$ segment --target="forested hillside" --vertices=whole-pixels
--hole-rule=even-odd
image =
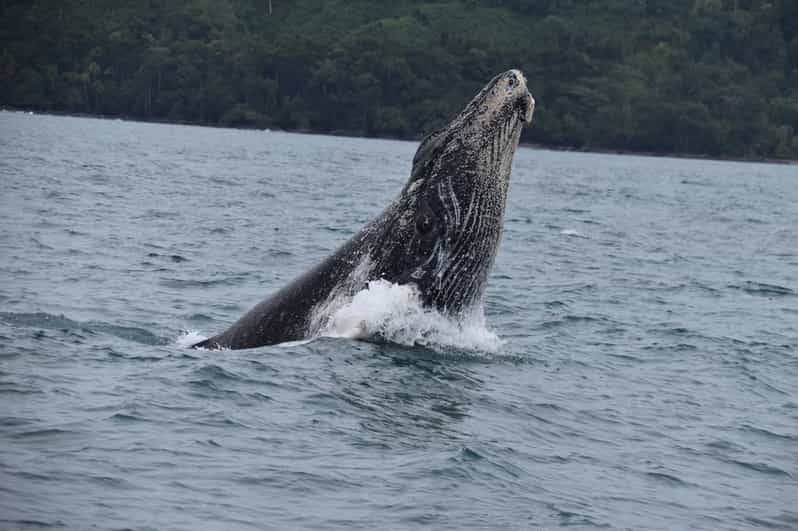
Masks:
[[[479,1],[237,0],[0,0],[0,105],[43,110],[107,114],[202,123],[408,137],[415,137],[447,121],[493,75],[512,66],[524,70],[538,104],[535,126],[525,132],[524,140],[552,146],[750,157],[798,158],[798,0],[505,0]]]

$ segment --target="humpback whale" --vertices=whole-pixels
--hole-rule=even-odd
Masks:
[[[310,338],[322,329],[332,301],[353,296],[374,280],[382,279],[395,284],[413,284],[423,304],[454,318],[462,316],[480,302],[500,241],[512,162],[523,126],[531,123],[535,102],[528,90],[526,78],[519,70],[510,70],[494,77],[447,126],[430,134],[421,141],[413,160],[410,178],[398,195],[381,213],[319,264],[258,304],[223,332],[198,343],[193,347],[242,349]]]

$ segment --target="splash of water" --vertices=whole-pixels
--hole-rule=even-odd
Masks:
[[[481,307],[463,319],[455,320],[423,306],[417,290],[414,285],[397,285],[384,280],[369,281],[366,287],[350,299],[346,298],[328,306],[330,312],[319,335],[328,337],[351,338],[374,338],[409,346],[421,345],[433,348],[457,349],[495,353],[502,344],[501,338],[487,328]]]
[[[276,346],[283,347],[301,345],[308,343],[319,337],[355,339],[377,339],[407,346],[423,346],[435,349],[496,353],[504,342],[493,332],[487,328],[483,312],[481,307],[459,320],[445,316],[434,310],[423,306],[417,289],[413,284],[403,285],[394,284],[384,280],[376,280],[367,282],[367,287],[351,297],[342,294],[325,304],[314,318],[320,324],[317,332],[307,339],[282,343]],[[188,330],[181,333],[175,341],[178,348],[189,348],[208,337],[198,331]]]
[[[175,340],[177,347],[186,349],[191,348],[195,344],[208,338],[199,332],[194,330],[187,330],[182,332]]]

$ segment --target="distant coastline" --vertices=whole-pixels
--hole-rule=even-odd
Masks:
[[[144,121],[309,132],[351,136],[411,139],[440,127],[497,73],[516,67],[525,74],[529,90],[538,101],[535,126],[522,132],[521,141],[569,151],[646,154],[747,161],[798,160],[798,7],[797,1],[748,0],[744,2],[712,0],[621,2],[615,0],[522,2],[510,1],[278,2],[182,0],[178,2],[60,2],[56,8],[44,0],[0,3],[5,26],[0,35],[0,106],[129,117]]]
[[[384,135],[370,135],[348,131],[324,131],[305,129],[286,129],[278,127],[264,127],[244,125],[225,125],[182,120],[177,120],[154,117],[148,118],[126,115],[109,115],[51,110],[39,110],[31,108],[21,108],[10,106],[0,107],[0,112],[29,113],[43,115],[99,119],[104,120],[116,120],[169,125],[178,125],[227,129],[271,131],[296,134],[323,135],[352,138],[367,138],[416,142],[423,138],[423,134],[407,137]],[[798,160],[761,157],[720,157],[694,153],[637,151],[618,149],[580,148],[571,146],[551,145],[528,142],[520,142],[519,147],[531,149],[578,153],[633,156],[733,162],[798,165]]]

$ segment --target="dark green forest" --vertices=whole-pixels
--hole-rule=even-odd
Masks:
[[[522,68],[538,103],[535,126],[525,131],[523,141],[558,147],[691,154],[739,158],[798,158],[798,0],[492,0],[488,1],[228,0],[0,0],[0,105],[34,110],[100,114],[216,125],[264,127],[361,135],[414,138],[445,123],[495,74],[511,67]]]

